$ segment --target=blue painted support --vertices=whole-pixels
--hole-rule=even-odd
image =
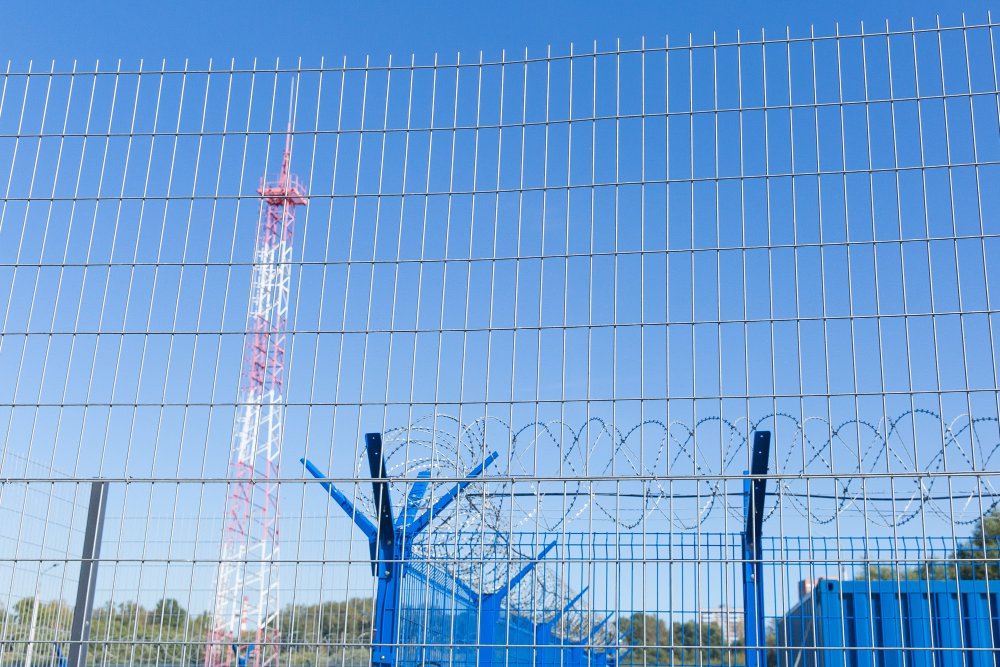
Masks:
[[[785,635],[789,651],[783,651],[780,660],[782,667],[874,667],[992,667],[995,648],[991,599],[1000,594],[1000,581],[934,579],[873,581],[863,580],[821,580],[810,594],[791,610],[779,625],[792,630]],[[815,614],[817,633],[801,631]]]
[[[475,469],[465,478],[469,481],[460,482],[448,492],[430,509],[421,516],[414,520],[405,528],[406,536],[411,537],[417,534],[427,526],[433,517],[445,509],[459,494],[466,487],[474,481],[498,456],[497,452],[493,452]]]
[[[550,666],[554,667],[561,664],[559,657],[560,648],[555,648],[554,627],[563,614],[579,601],[590,587],[588,585],[576,597],[571,600],[549,620],[536,625],[535,641],[536,647],[535,656],[535,666],[540,667]]]
[[[580,600],[589,588],[589,586],[587,586],[548,622],[551,625],[558,621],[559,618],[563,615],[574,605]]]
[[[599,649],[593,647],[587,650],[588,656],[588,664],[594,667],[603,667],[608,664],[608,648],[606,646]],[[595,636],[614,615],[614,613],[609,613],[602,622],[593,628],[587,640],[587,644],[592,644]],[[584,665],[582,659],[579,664]]]
[[[366,449],[372,483],[373,495],[378,515],[377,541],[379,549],[379,556],[376,568],[377,583],[371,654],[373,667],[393,667],[396,663],[398,635],[397,629],[400,610],[402,571],[394,575],[395,563],[401,560],[402,555],[392,514],[392,507],[380,433],[366,433]]]
[[[248,660],[254,649],[254,644],[249,645],[244,655],[241,659],[240,655],[239,648],[236,644],[232,644],[232,649],[235,655],[237,663],[237,667],[245,667]]]
[[[372,575],[376,577],[376,563],[378,559],[377,530],[364,514],[359,511],[346,497],[346,496],[330,483],[321,481],[321,485],[362,531],[368,539],[372,566]],[[299,460],[305,465],[307,470],[315,479],[327,479],[311,462],[304,458]]]
[[[621,657],[618,661],[618,665],[619,664],[626,662],[633,651],[633,647],[629,646],[625,653]]]
[[[381,433],[367,433],[366,438],[366,449],[372,483],[374,501],[376,506],[378,531],[377,538],[381,553],[379,558],[380,564],[378,571],[379,578],[393,579],[394,562],[397,558],[395,542],[395,524],[392,514],[392,507],[387,476],[382,449]]]
[[[514,589],[557,544],[554,540],[542,550],[535,559],[524,567],[502,587],[493,593],[481,596],[479,600],[479,656],[478,663],[479,667],[490,667],[494,661],[495,630],[500,616],[502,602],[513,587]],[[500,658],[500,664],[506,664],[507,660]]]
[[[392,569],[383,569],[386,561],[380,560],[377,565],[378,571],[374,625],[372,629],[373,639],[371,650],[372,663],[373,667],[394,667],[396,657],[398,636],[397,625],[400,609],[402,576],[392,576]]]
[[[375,500],[379,515],[377,527],[331,484],[325,482],[321,484],[368,538],[374,575],[377,579],[375,619],[372,642],[372,667],[394,667],[396,663],[398,637],[398,628],[405,560],[409,557],[408,541],[428,526],[433,517],[441,512],[499,456],[493,452],[461,482],[454,487],[421,516],[408,522],[427,490],[429,473],[422,472],[408,495],[406,505],[398,522],[393,520],[391,499],[382,448],[381,433],[367,433],[366,448]],[[302,459],[308,471],[317,479],[326,479],[310,461]]]
[[[630,646],[623,656],[617,661],[617,664],[621,664],[626,660],[633,650],[631,646],[632,640],[633,629],[630,624],[630,629],[618,635],[617,644],[614,651],[615,655],[620,648],[625,637],[629,637]]]
[[[761,539],[766,483],[766,479],[753,479],[767,474],[770,439],[770,431],[756,431],[754,437],[751,458],[750,476],[744,482],[745,528],[742,541],[743,558],[746,667],[767,667],[763,596],[763,560]]]
[[[428,481],[418,481],[413,484],[407,496],[405,509],[396,522],[396,529],[397,531],[405,525],[412,523],[419,508],[419,503],[426,493],[428,486]],[[426,480],[430,478],[430,470],[418,471],[417,479],[422,480]]]
[[[55,650],[57,657],[57,663],[58,667],[66,667],[67,663],[67,659],[63,657],[58,643],[54,643]]]
[[[991,635],[991,626],[990,611],[986,591],[986,581],[974,581],[973,584],[976,588],[972,591],[960,593],[964,630],[965,648],[974,650],[966,650],[966,666],[971,667],[992,667],[994,663],[992,652],[974,649],[988,649],[993,648],[993,639]]]
[[[593,629],[589,636],[588,641],[592,641],[597,632],[615,615],[611,613],[599,624]]]

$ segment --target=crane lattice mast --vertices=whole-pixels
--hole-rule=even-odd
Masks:
[[[243,666],[265,667],[276,659],[279,636],[278,609],[279,502],[277,481],[280,461],[285,334],[292,256],[295,206],[306,204],[306,188],[296,175],[289,173],[291,131],[290,124],[280,172],[276,177],[262,177],[259,189],[261,208],[254,258],[240,391],[229,468],[229,488],[216,589],[213,623],[204,667]],[[237,655],[234,646],[252,644]]]

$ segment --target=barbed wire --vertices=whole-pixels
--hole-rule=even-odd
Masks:
[[[442,530],[489,530],[500,535],[534,526],[541,532],[559,531],[591,509],[623,529],[633,530],[657,511],[676,529],[692,530],[704,525],[722,506],[732,518],[742,520],[742,508],[725,504],[733,494],[727,483],[741,477],[747,465],[749,435],[757,430],[774,429],[771,469],[785,476],[769,496],[766,520],[783,504],[814,524],[826,525],[848,510],[860,510],[868,521],[883,527],[901,526],[925,510],[954,523],[969,524],[979,521],[979,508],[972,519],[954,517],[951,502],[946,505],[933,493],[938,477],[896,477],[891,490],[893,503],[864,503],[876,481],[858,479],[857,475],[883,469],[911,473],[953,471],[960,467],[985,473],[974,479],[965,505],[979,497],[1000,497],[987,473],[1000,447],[997,417],[961,414],[946,422],[932,410],[914,409],[876,420],[857,418],[836,422],[821,416],[798,417],[786,412],[774,412],[754,419],[705,416],[691,425],[679,420],[648,419],[624,429],[600,417],[592,417],[575,427],[561,420],[529,422],[515,429],[500,417],[485,416],[466,423],[449,414],[433,413],[384,432],[387,466],[397,499],[403,497],[418,475],[454,477],[466,476],[494,449],[502,454],[481,480],[470,485],[451,509],[435,519]],[[622,509],[617,496],[595,493],[596,482],[587,477],[629,473],[653,478],[642,491],[642,509]],[[834,507],[820,511],[810,501],[814,493],[794,490],[799,482],[786,476],[815,472],[817,467],[845,475],[837,481]],[[684,494],[698,502],[694,518],[685,518],[686,509],[665,507],[678,496],[671,489],[671,472],[715,476],[697,483],[697,493]],[[919,464],[917,433],[936,434],[941,434],[925,463]],[[426,510],[447,490],[432,484],[418,505]],[[564,501],[559,513],[543,512],[540,499],[556,497]],[[563,481],[542,482],[532,477],[555,468]],[[357,477],[365,477],[366,457],[362,450],[355,467]],[[365,491],[359,496],[366,511],[375,512],[371,496]],[[490,472],[509,480],[490,481]],[[955,498],[954,478],[947,500]],[[514,494],[513,484],[527,489]]]

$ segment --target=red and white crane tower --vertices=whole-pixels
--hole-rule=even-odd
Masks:
[[[279,637],[278,612],[279,499],[278,484],[281,443],[285,334],[289,295],[295,206],[306,205],[306,187],[296,175],[289,173],[291,129],[289,125],[280,173],[274,177],[263,176],[259,189],[261,208],[254,257],[241,381],[229,468],[229,488],[216,589],[213,624],[205,657],[205,667],[265,667],[276,660]]]

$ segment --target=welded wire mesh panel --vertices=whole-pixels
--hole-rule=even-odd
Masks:
[[[0,85],[0,290],[4,315],[0,343],[0,664],[5,665],[397,666],[436,665],[744,665],[755,667],[987,667],[1000,658],[1000,512],[996,490],[1000,433],[996,328],[1000,231],[1000,118],[994,24],[811,37],[743,36],[735,44],[645,43],[628,48],[361,62],[9,65]],[[107,502],[94,505],[90,482],[107,480]]]

